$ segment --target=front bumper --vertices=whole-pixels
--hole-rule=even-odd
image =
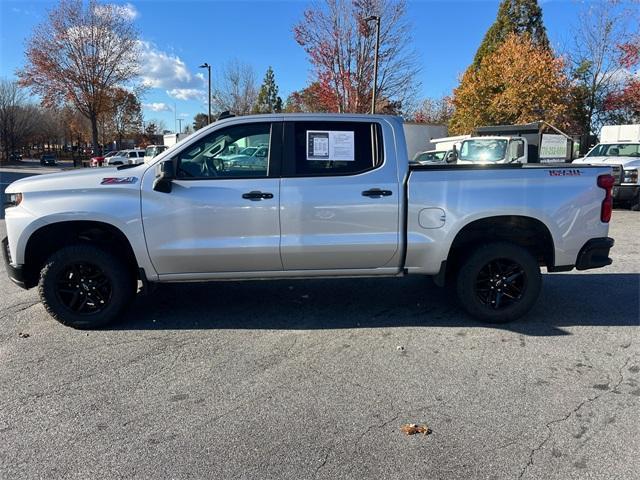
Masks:
[[[2,250],[5,267],[8,275],[11,280],[16,284],[22,288],[27,288],[24,276],[24,270],[22,266],[14,266],[11,264],[10,257],[8,242],[8,238],[6,236],[2,241]]]
[[[613,188],[612,195],[615,201],[623,202],[627,201],[631,201],[639,198],[640,186],[636,185],[615,185]]]
[[[576,270],[584,270],[604,267],[611,264],[612,260],[609,256],[609,252],[614,244],[614,239],[607,237],[600,238],[595,238],[590,240],[583,246],[578,255],[576,265]]]

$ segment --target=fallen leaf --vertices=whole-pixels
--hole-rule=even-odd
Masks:
[[[416,434],[421,433],[426,436],[432,433],[432,431],[427,425],[409,424],[405,424],[401,426],[401,431],[408,435],[412,435]]]

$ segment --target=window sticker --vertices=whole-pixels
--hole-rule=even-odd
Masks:
[[[307,152],[306,159],[311,161],[315,160],[342,161],[355,161],[354,148],[354,131],[314,131],[310,130],[306,132],[307,146]]]

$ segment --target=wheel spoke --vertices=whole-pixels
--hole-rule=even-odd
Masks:
[[[69,308],[73,309],[73,310],[77,309],[75,307],[80,296],[79,293],[81,293],[77,290],[75,291],[74,291],[73,295],[69,303]]]
[[[89,298],[85,295],[82,301],[78,307],[77,306],[77,311],[80,312],[82,312],[87,303]]]
[[[501,301],[503,296],[502,292],[497,292],[495,298],[495,308],[498,309],[500,308]]]

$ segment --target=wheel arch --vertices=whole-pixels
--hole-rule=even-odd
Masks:
[[[117,255],[124,260],[132,275],[138,277],[138,263],[132,246],[125,234],[117,227],[112,224],[100,221],[86,220],[67,220],[48,224],[38,227],[29,237],[25,245],[24,258],[25,286],[29,289],[38,283],[39,273],[47,258],[56,251],[66,246],[79,243],[88,243],[99,246]]]
[[[493,242],[506,241],[520,246],[530,251],[538,261],[539,265],[549,267],[555,267],[555,246],[552,234],[547,226],[540,220],[533,217],[522,215],[499,215],[482,218],[472,221],[458,231],[449,249],[446,264],[447,275],[456,271],[462,261],[478,246]]]

